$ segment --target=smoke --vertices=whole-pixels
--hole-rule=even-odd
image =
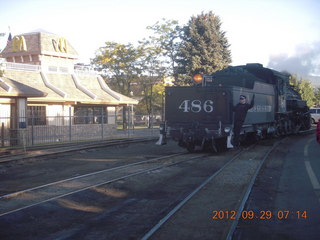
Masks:
[[[309,44],[303,44],[297,45],[294,54],[290,56],[290,55],[282,53],[282,54],[271,55],[269,59],[268,67],[280,71],[284,71],[301,76],[320,76],[320,41],[316,42]]]

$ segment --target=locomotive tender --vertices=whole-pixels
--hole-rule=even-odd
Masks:
[[[160,133],[163,135],[169,134],[173,140],[178,141],[179,146],[187,148],[191,152],[198,148],[202,149],[207,148],[217,152],[225,150],[230,146],[230,140],[232,136],[233,120],[233,107],[238,103],[240,95],[245,95],[249,103],[255,93],[255,104],[248,112],[241,131],[241,139],[253,139],[264,138],[270,135],[275,136],[286,135],[311,128],[310,119],[310,113],[305,101],[301,100],[301,96],[293,88],[289,83],[289,75],[264,67],[260,64],[256,63],[239,66],[229,67],[210,75],[203,75],[197,74],[193,77],[195,82],[194,86],[186,86],[166,87],[165,92],[165,124],[160,129]]]

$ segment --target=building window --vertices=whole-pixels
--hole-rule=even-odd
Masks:
[[[75,106],[74,109],[74,124],[96,124],[107,123],[107,112],[105,107],[99,106]]]
[[[28,113],[28,125],[46,125],[46,107],[44,106],[29,106],[27,107]]]
[[[58,67],[54,66],[49,66],[48,69],[48,71],[53,72],[57,72],[58,71]]]
[[[66,67],[59,67],[60,72],[64,73],[68,73],[68,68]]]

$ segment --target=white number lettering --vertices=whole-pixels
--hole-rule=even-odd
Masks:
[[[185,100],[180,104],[179,109],[183,110],[183,112],[189,112],[189,107],[188,107],[190,100]]]
[[[213,105],[213,101],[211,100],[206,100],[204,103],[203,107],[205,112],[209,113],[213,112],[214,108]]]
[[[201,101],[199,100],[193,100],[191,103],[191,111],[195,113],[197,113],[201,111],[202,109],[201,105]]]
[[[194,101],[189,100],[185,100],[179,105],[178,109],[182,110],[182,111],[187,113],[189,112],[198,113],[202,111],[202,110],[207,113],[210,113],[214,111],[213,101],[211,100],[207,100],[202,104],[203,103],[199,100],[192,100]]]

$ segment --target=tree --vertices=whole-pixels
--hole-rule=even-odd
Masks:
[[[187,26],[183,28],[182,42],[180,48],[179,61],[180,73],[189,75],[189,77],[197,73],[202,73],[209,74],[227,67],[231,62],[231,53],[229,49],[229,44],[224,32],[221,28],[221,22],[219,17],[215,15],[210,11],[209,13],[203,13],[195,17],[192,17]],[[186,84],[185,80],[184,82],[180,82],[180,84]]]
[[[158,48],[160,51],[159,53],[163,58],[162,62],[167,66],[167,70],[166,75],[173,76],[176,80],[178,76],[176,65],[178,52],[181,40],[180,37],[182,28],[178,25],[178,21],[174,20],[170,20],[162,19],[162,22],[159,21],[152,26],[148,26],[147,29],[153,31],[153,35],[149,36],[148,40],[146,41]]]
[[[308,106],[310,107],[314,106],[315,102],[315,98],[314,89],[312,86],[310,81],[303,79],[298,80],[297,76],[295,75],[291,75],[290,79],[290,83],[294,86],[294,88],[301,96],[302,100],[306,101]]]
[[[138,84],[139,84],[142,90],[143,94],[140,103],[145,106],[141,109],[145,109],[148,115],[149,122],[148,127],[152,127],[152,121],[150,121],[154,115],[155,105],[157,99],[154,90],[154,86],[162,82],[164,78],[166,71],[166,67],[165,69],[162,59],[161,61],[162,52],[160,47],[152,41],[145,40],[140,42],[139,48],[141,53],[140,64],[140,69],[141,73]]]
[[[140,101],[138,105],[135,109],[137,114],[148,115],[149,122],[148,127],[152,126],[151,122],[152,116],[158,114],[162,115],[163,113],[164,101],[164,86],[162,82],[160,82],[150,85],[145,84],[141,86],[142,92],[141,100]]]
[[[141,70],[140,71],[139,61],[141,54],[140,49],[135,48],[132,44],[121,44],[113,42],[105,42],[106,46],[101,48],[97,51],[95,59],[93,59],[93,63],[97,65],[100,70],[103,69],[107,71],[111,75],[109,84],[115,87],[115,90],[125,95],[129,96],[131,92],[132,83],[136,82]],[[123,128],[126,129],[127,127],[127,121],[126,117],[127,107],[123,105]]]
[[[315,90],[315,106],[319,107],[320,105],[320,87],[317,87]]]
[[[138,76],[141,72],[139,62],[141,55],[140,49],[135,48],[131,43],[125,44],[121,44],[113,42],[105,42],[106,46],[102,47],[97,51],[96,56],[93,60],[93,63],[99,66],[100,69],[105,69],[110,75],[110,84],[114,86],[116,90],[125,95],[129,96],[131,91],[131,86],[133,82],[137,81]]]

